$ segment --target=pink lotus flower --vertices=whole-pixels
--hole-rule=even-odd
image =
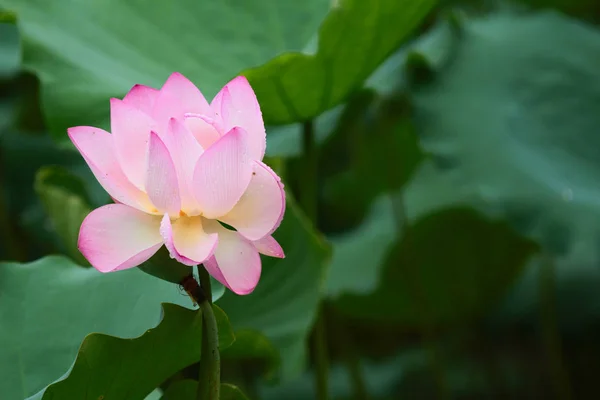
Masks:
[[[279,225],[285,211],[285,192],[278,176],[262,162],[266,145],[266,135],[259,104],[247,80],[240,76],[228,83],[209,104],[194,84],[178,73],[173,73],[160,90],[140,85],[134,86],[123,100],[111,99],[111,134],[99,128],[83,126],[69,128],[68,134],[99,182],[116,203],[97,208],[87,216],[80,229],[78,247],[90,263],[101,272],[117,271],[137,266],[147,260],[165,244],[172,258],[186,265],[204,264],[211,275],[237,294],[247,294],[253,291],[260,277],[261,263],[259,253],[276,257],[284,257],[282,249],[271,235]],[[235,227],[235,231],[225,228],[220,222]]]

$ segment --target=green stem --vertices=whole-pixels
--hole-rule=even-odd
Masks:
[[[299,199],[305,213],[315,227],[317,226],[318,210],[318,154],[315,140],[314,123],[311,119],[303,123],[303,148],[304,172],[304,178],[301,183]],[[324,304],[321,302],[318,309],[318,315],[314,330],[315,381],[317,400],[327,400],[329,392],[329,370],[325,309]]]
[[[318,210],[317,211],[318,171],[318,157],[317,148],[314,135],[314,124],[312,120],[303,122],[303,146],[304,172],[304,177],[302,184],[301,191],[299,195],[299,199],[305,213],[312,223],[316,226]]]
[[[402,177],[400,171],[390,168],[387,173],[387,180],[394,221],[396,226],[397,234],[404,243],[405,251],[400,261],[402,266],[407,271],[407,279],[410,284],[410,295],[415,307],[423,317],[423,323],[421,329],[421,341],[426,350],[431,371],[435,381],[439,399],[447,399],[451,397],[440,350],[437,345],[431,313],[431,308],[418,266],[414,265],[411,253],[414,249],[412,233],[409,224],[404,192],[393,189],[399,186],[398,180]],[[383,122],[382,128],[390,134],[401,135],[411,135],[412,131],[406,122],[410,115],[402,98],[389,98],[382,104],[381,109],[383,114],[379,117]],[[386,157],[390,165],[395,165],[397,156],[395,146],[388,146],[387,152],[381,156]]]
[[[209,273],[202,266],[198,266],[198,270],[200,281],[200,286],[204,295],[203,299],[199,303],[203,318],[201,356],[199,372],[199,379],[196,400],[218,400],[220,397],[220,359],[217,322],[212,307],[212,297]]]
[[[198,270],[199,280],[200,286],[204,293],[206,301],[210,304],[212,304],[212,292],[210,276],[205,268],[201,266],[197,266]]]
[[[357,352],[355,343],[347,328],[347,321],[337,313],[333,307],[327,307],[327,315],[332,324],[330,324],[333,337],[335,337],[335,347],[341,358],[345,364],[351,382],[353,395],[354,400],[368,400],[371,398],[368,392],[366,383],[363,374],[362,366]]]
[[[326,325],[324,307],[320,307],[319,314],[315,325],[314,338],[315,360],[315,370],[316,400],[327,400],[329,397],[329,370],[328,353],[326,335]]]
[[[2,231],[0,234],[0,238],[1,238],[9,258],[14,261],[23,262],[27,259],[27,252],[22,239],[10,218],[10,214],[9,205],[7,204],[4,190],[0,194],[0,228]],[[4,162],[4,149],[0,147],[0,188],[4,188],[5,179]]]
[[[350,376],[352,387],[353,392],[355,400],[366,400],[370,399],[365,381],[363,374],[362,367],[360,361],[355,353],[351,353],[346,360],[346,366],[348,370]]]
[[[553,381],[557,395],[557,399],[568,400],[573,398],[569,376],[567,371],[564,366],[561,339],[556,312],[556,288],[555,266],[551,256],[543,253],[540,277],[540,320],[542,327],[543,342],[545,346]]]
[[[412,234],[410,230],[404,200],[404,196],[400,193],[392,193],[390,199],[392,203],[393,212],[398,231],[402,236],[406,249],[405,257],[402,261],[407,272],[407,278],[410,283],[410,294],[415,306],[424,319],[421,328],[421,341],[426,350],[430,368],[436,384],[438,399],[448,399],[451,397],[444,369],[441,353],[436,342],[433,324],[430,317],[431,313],[429,304],[418,269],[412,263],[410,252],[412,251]]]

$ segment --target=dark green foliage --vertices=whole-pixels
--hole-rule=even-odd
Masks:
[[[292,2],[269,0],[140,1],[0,0],[0,373],[0,398],[8,400],[32,399],[143,400],[154,400],[195,399],[203,317],[179,284],[192,270],[172,260],[164,248],[138,269],[100,275],[76,249],[80,223],[91,210],[111,201],[67,139],[66,127],[90,124],[109,129],[109,97],[121,97],[136,83],[159,87],[171,72],[180,71],[193,80],[209,99],[234,75],[245,74],[256,91],[267,126],[267,162],[282,176],[288,195],[286,216],[274,235],[285,251],[285,259],[264,258],[261,280],[253,294],[238,297],[213,280],[213,300],[219,326],[224,400],[314,400],[314,374],[318,370],[314,326],[318,313],[324,313],[330,399],[383,399],[597,398],[600,355],[600,68],[600,6],[594,0],[315,0]],[[305,128],[314,132],[314,158],[303,155]]]

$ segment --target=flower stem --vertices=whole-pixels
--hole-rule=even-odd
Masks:
[[[299,196],[300,203],[305,213],[310,220],[316,227],[317,217],[317,204],[318,200],[317,196],[318,188],[318,157],[317,148],[314,135],[314,124],[313,120],[308,120],[303,123],[303,148],[304,170],[304,178],[302,182],[301,192]]]
[[[434,330],[434,325],[431,316],[431,308],[423,285],[422,278],[415,265],[412,264],[411,254],[413,243],[412,233],[409,226],[405,203],[403,193],[391,193],[390,198],[397,229],[403,240],[407,249],[406,254],[401,261],[405,266],[406,278],[409,283],[409,294],[412,299],[414,306],[423,317],[423,322],[421,326],[421,343],[426,351],[430,369],[436,386],[438,399],[445,400],[451,397],[443,361],[442,354],[436,342],[436,336]]]
[[[565,367],[560,333],[558,320],[556,312],[556,266],[550,254],[542,253],[541,268],[539,277],[540,293],[540,322],[542,330],[542,338],[544,345],[548,362],[548,368],[551,375],[554,386],[557,399],[565,400],[569,400],[573,398],[572,390],[568,372]]]
[[[358,355],[355,342],[349,330],[346,319],[339,315],[333,307],[326,303],[326,307],[328,318],[330,322],[330,328],[332,336],[336,338],[334,344],[336,349],[345,365],[351,384],[353,396],[354,400],[371,400],[363,374],[361,362]]]
[[[431,314],[432,308],[422,280],[422,275],[413,261],[411,252],[415,250],[405,202],[404,190],[394,189],[402,186],[401,175],[397,169],[389,168],[386,176],[394,221],[396,226],[397,235],[404,243],[406,250],[399,264],[405,268],[407,281],[409,285],[409,295],[419,313],[423,318],[421,329],[421,341],[427,352],[430,369],[435,382],[438,398],[444,400],[449,399],[451,395],[445,370],[443,355],[437,343],[434,328],[434,322]],[[414,130],[410,129],[410,109],[402,97],[393,96],[384,100],[381,106],[379,118],[382,124],[379,129],[394,135],[412,135]],[[382,157],[386,157],[389,165],[395,165],[398,156],[395,146],[388,146]]]
[[[2,231],[0,234],[0,240],[1,238],[9,258],[14,261],[23,262],[27,259],[27,252],[22,240],[21,239],[10,218],[10,213],[9,206],[6,202],[5,193],[0,191],[0,228]],[[3,149],[0,149],[0,187],[5,188],[4,154]]]
[[[318,157],[317,146],[315,141],[314,120],[308,120],[303,123],[303,147],[304,177],[299,195],[300,203],[306,215],[313,225],[317,228],[318,208]],[[327,400],[329,397],[329,366],[327,342],[326,319],[324,303],[320,302],[318,309],[318,314],[314,329],[314,336],[315,384],[316,398],[319,400]]]
[[[327,400],[329,397],[329,364],[328,359],[327,336],[325,316],[325,308],[322,303],[321,305],[314,330],[315,367],[315,378],[316,396],[317,400]]]
[[[205,296],[199,304],[203,317],[201,356],[199,372],[199,379],[196,398],[198,400],[218,400],[220,397],[220,359],[217,322],[212,307],[212,295],[209,275],[203,266],[198,266],[198,272],[200,280],[200,286]]]

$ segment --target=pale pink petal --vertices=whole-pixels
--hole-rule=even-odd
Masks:
[[[174,72],[169,77],[161,89],[161,94],[165,93],[169,93],[178,98],[186,109],[184,112],[199,113],[208,115],[212,114],[209,104],[198,88],[188,79],[180,73]]]
[[[205,261],[204,265],[208,272],[216,279],[235,293],[241,295],[249,294],[254,290],[260,278],[261,272],[261,261],[258,251],[252,243],[238,233],[224,228],[215,221],[210,221],[212,224],[206,226],[207,231],[211,231],[218,232],[219,237],[219,241],[214,253],[214,256]]]
[[[150,140],[148,162],[148,168],[146,176],[146,191],[150,199],[158,211],[174,216],[179,216],[181,205],[181,201],[179,191],[179,184],[176,169],[168,149],[156,133],[152,132],[150,136]]]
[[[145,178],[147,166],[147,158],[149,138],[151,131],[156,131],[156,125],[150,116],[131,105],[126,103],[121,100],[113,98],[111,101],[111,128],[117,152],[117,156],[122,169],[125,174],[134,185],[144,191]]]
[[[122,204],[111,204],[98,208],[90,213],[83,222],[79,233],[78,248],[90,263],[101,272],[108,272],[135,267],[150,258],[161,246],[163,242],[160,232],[160,223],[161,217],[148,214]]]
[[[135,207],[143,211],[150,211],[153,207],[146,194],[138,189],[130,182],[121,169],[117,157],[112,135],[104,130],[97,128],[85,126],[68,128],[68,135],[87,163],[97,180],[107,192],[115,201]]]
[[[275,231],[279,225],[283,217],[285,209],[285,192],[279,177],[267,166],[263,163],[259,161],[254,161],[253,176],[247,189],[238,202],[229,213],[219,218],[219,220],[234,227],[241,234],[250,240],[257,240]]]
[[[123,102],[132,106],[149,115],[151,114],[156,99],[159,93],[159,90],[144,85],[136,84],[132,88],[123,99]]]
[[[169,150],[174,163],[179,183],[179,189],[181,201],[181,207],[183,211],[189,214],[195,213],[198,208],[192,191],[193,172],[197,162],[203,150],[189,130],[180,122],[172,117],[169,124],[167,133],[164,137],[165,144]]]
[[[170,253],[171,257],[183,264],[192,266],[200,264],[213,255],[215,249],[218,241],[218,236],[216,233],[208,234],[204,231],[202,224],[202,217],[182,217],[172,222],[166,213],[162,220],[160,231],[166,246]]]
[[[170,119],[175,118],[182,121],[185,113],[194,113],[206,115],[211,118],[213,113],[208,103],[198,88],[180,73],[175,72],[171,74],[161,89],[153,108],[152,115],[159,125],[159,129],[164,132]]]
[[[218,116],[217,120],[222,120],[223,130],[226,132],[235,127],[240,127],[246,130],[249,136],[249,150],[251,158],[259,161],[263,159],[266,146],[266,134],[264,124],[260,107],[254,92],[246,78],[242,76],[238,76],[228,83],[215,97],[211,103],[211,107]]]
[[[235,128],[221,138],[201,155],[195,168],[194,175],[194,193],[200,209],[204,217],[211,219],[220,217],[228,213],[240,199],[250,182],[252,175],[252,163],[248,157],[247,144],[247,134],[243,129]]]
[[[226,280],[221,271],[216,260],[216,257],[213,255],[203,262],[203,266],[212,277],[227,287],[231,290],[231,289],[228,285]]]
[[[224,87],[213,99],[210,105],[212,112],[212,119],[210,122],[221,135],[225,132],[224,127],[224,123],[221,112],[224,94],[229,92]]]
[[[252,242],[255,247],[258,251],[260,253],[264,255],[279,258],[286,258],[283,250],[279,243],[270,235],[268,235],[260,239]]]
[[[187,113],[184,120],[187,127],[192,133],[195,138],[202,147],[203,149],[207,149],[219,139],[221,135],[214,124],[214,120],[211,120],[201,114]]]

